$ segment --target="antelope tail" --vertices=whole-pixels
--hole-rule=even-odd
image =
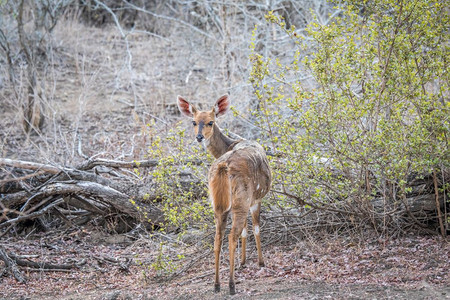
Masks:
[[[210,181],[210,190],[212,198],[212,202],[215,213],[219,213],[220,214],[231,209],[231,184],[229,176],[229,171],[228,166],[226,162],[222,162],[218,164],[217,168]]]

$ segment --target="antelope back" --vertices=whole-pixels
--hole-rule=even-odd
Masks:
[[[211,176],[216,175],[218,166],[225,162],[228,167],[228,173],[231,184],[231,191],[233,195],[246,193],[253,199],[261,199],[267,194],[270,188],[272,178],[268,161],[264,150],[257,142],[244,140],[237,143],[232,150],[227,152],[220,157],[212,164],[209,175],[211,181]]]

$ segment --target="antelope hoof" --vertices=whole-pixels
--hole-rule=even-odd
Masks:
[[[230,282],[229,285],[230,291],[230,295],[235,295],[236,293],[235,287],[235,283],[234,282]]]
[[[220,292],[220,283],[216,283],[214,288],[214,292],[216,293]]]
[[[262,262],[259,262],[259,266],[261,267],[265,267],[265,265],[264,261],[260,261]]]

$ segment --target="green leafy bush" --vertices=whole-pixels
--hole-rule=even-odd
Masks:
[[[439,174],[450,167],[448,143],[450,106],[449,97],[448,6],[436,1],[384,1],[344,1],[338,9],[341,13],[324,25],[317,20],[306,28],[306,36],[300,35],[294,27],[286,28],[282,18],[271,12],[266,17],[268,21],[278,25],[291,39],[295,53],[290,57],[271,59],[256,53],[253,42],[251,81],[260,105],[255,115],[279,157],[272,160],[274,166],[275,190],[284,205],[305,204],[310,207],[349,216],[352,222],[369,223],[377,230],[397,227],[404,216],[401,212],[408,209],[406,196],[410,190],[408,183],[412,177],[430,173]]]
[[[148,157],[159,161],[158,165],[151,170],[149,174],[153,184],[153,189],[152,194],[157,196],[152,200],[161,208],[164,213],[166,225],[161,230],[165,230],[169,227],[180,229],[194,228],[207,229],[212,223],[212,213],[207,192],[207,182],[208,162],[212,159],[206,153],[203,148],[193,141],[194,140],[186,136],[186,131],[184,127],[179,124],[176,127],[169,130],[167,135],[163,137],[155,135],[148,150]],[[152,124],[149,124],[150,133],[153,137],[151,130]]]
[[[158,165],[149,170],[148,174],[143,174],[136,168],[137,175],[150,179],[152,185],[149,193],[144,198],[162,211],[165,219],[158,225],[154,232],[150,233],[153,241],[160,245],[153,262],[147,264],[137,261],[142,267],[143,274],[145,279],[149,270],[154,270],[158,277],[170,276],[182,266],[185,258],[184,253],[196,251],[187,249],[191,246],[195,247],[199,244],[203,245],[203,233],[212,231],[214,227],[213,215],[207,191],[207,175],[211,157],[207,155],[202,146],[186,135],[186,128],[179,123],[165,133],[158,129],[155,122],[148,123],[145,130],[151,142],[147,152],[147,158],[158,160]],[[188,232],[191,239],[184,238]]]

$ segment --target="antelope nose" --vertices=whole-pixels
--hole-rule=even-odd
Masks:
[[[200,134],[199,133],[196,137],[196,138],[198,142],[202,142],[202,141],[204,138],[204,136]]]

